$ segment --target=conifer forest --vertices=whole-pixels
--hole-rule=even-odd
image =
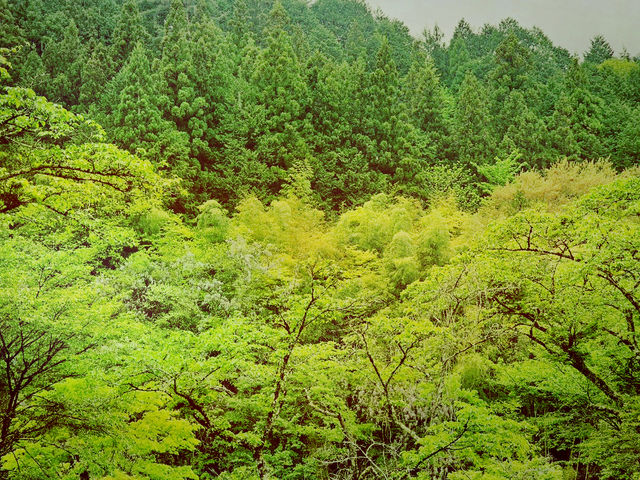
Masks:
[[[577,55],[553,43],[541,28],[525,28],[511,18],[476,29],[462,19],[449,39],[436,27],[412,37],[407,26],[356,0],[0,0],[0,480],[640,480],[640,44],[618,53],[596,31],[587,50]]]

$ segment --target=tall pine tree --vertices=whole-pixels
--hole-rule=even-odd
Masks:
[[[127,0],[122,4],[121,12],[112,37],[111,52],[112,60],[116,71],[118,71],[126,61],[131,52],[138,42],[146,43],[148,40],[148,34],[143,26],[141,14],[136,0]]]
[[[488,100],[488,95],[485,88],[472,73],[467,73],[461,87],[457,98],[453,124],[453,141],[460,161],[467,165],[472,163],[479,164],[491,163],[495,154],[495,143],[492,130],[488,122],[489,117]]]

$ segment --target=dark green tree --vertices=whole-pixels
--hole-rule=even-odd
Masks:
[[[0,48],[11,48],[24,45],[25,41],[24,35],[14,16],[7,0],[0,0]]]
[[[391,57],[390,47],[387,41],[383,38],[376,57],[375,69],[365,77],[364,86],[356,98],[356,114],[361,121],[356,124],[355,133],[358,147],[369,162],[371,168],[385,175],[393,176],[399,161],[410,153],[411,149],[412,133],[405,107],[401,100],[402,93],[399,76],[395,63]]]
[[[78,101],[84,111],[95,111],[99,108],[101,96],[101,92],[111,79],[113,75],[113,67],[108,49],[101,43],[96,43],[91,52],[91,53],[82,67],[81,74],[81,79],[82,83],[80,89]]]
[[[192,26],[192,36],[193,88],[195,98],[200,99],[204,102],[203,108],[189,121],[189,132],[197,146],[197,156],[200,163],[204,168],[209,168],[215,160],[216,153],[223,149],[219,137],[225,111],[233,96],[233,60],[238,57],[237,48],[209,18],[203,16],[198,22]]]
[[[602,133],[604,128],[603,119],[602,99],[592,93],[584,67],[580,65],[576,59],[568,71],[566,77],[566,84],[569,94],[569,99],[573,114],[571,120],[572,131],[580,150],[579,156],[584,159],[593,160],[600,158],[603,154]]]
[[[23,87],[32,89],[40,95],[44,95],[50,79],[41,57],[37,52],[35,48],[31,46],[28,50],[24,59],[18,67],[17,70],[19,78],[18,84]]]
[[[584,61],[594,64],[600,64],[606,60],[613,57],[614,53],[612,48],[603,35],[597,35],[591,39],[590,47],[584,54]]]
[[[206,112],[209,108],[205,99],[196,87],[196,65],[194,61],[194,47],[191,34],[191,28],[187,15],[187,11],[182,0],[173,0],[169,13],[165,21],[165,28],[162,44],[162,55],[158,64],[159,70],[163,84],[161,90],[163,97],[161,108],[166,119],[174,123],[179,131],[187,133],[189,140],[191,157],[201,160],[209,154],[209,145],[207,139],[207,129]]]
[[[120,15],[113,34],[111,46],[111,55],[115,70],[117,71],[123,66],[134,47],[139,42],[146,43],[148,40],[148,34],[143,26],[142,19],[138,5],[138,1],[134,0],[126,0],[123,4],[121,10]]]
[[[619,160],[616,166],[619,168],[625,168],[640,164],[640,108],[637,107],[631,111],[622,127],[621,131],[616,137],[616,143],[615,147]]]
[[[258,57],[251,81],[256,89],[256,103],[263,112],[262,135],[256,139],[256,150],[259,156],[260,162],[284,171],[297,161],[302,160],[310,153],[305,138],[305,133],[310,126],[306,116],[309,94],[300,62],[293,49],[290,37],[282,27],[288,23],[286,14],[280,2],[275,2],[269,21],[267,46]]]
[[[494,135],[489,121],[488,95],[485,88],[472,73],[467,73],[461,87],[457,98],[452,127],[453,141],[458,157],[462,163],[468,165],[472,163],[480,164],[491,163],[495,153],[495,144]]]
[[[409,117],[416,128],[427,134],[431,142],[441,143],[447,135],[447,131],[444,112],[445,108],[445,95],[433,61],[430,57],[419,56],[414,62],[404,81],[404,95],[403,100],[407,105]]]
[[[46,90],[47,95],[51,100],[62,103],[69,107],[77,105],[82,78],[82,66],[86,59],[86,52],[81,42],[75,22],[72,19],[65,29],[61,40],[57,41],[49,39],[46,44],[42,57],[43,62],[52,80]]]
[[[366,78],[364,58],[351,64],[344,62],[337,64],[330,61],[315,65],[317,78],[310,90],[312,98],[311,110],[314,134],[312,138],[313,144],[314,189],[322,201],[332,208],[337,210],[362,203],[377,192],[384,191],[388,185],[388,178],[380,173],[369,168],[369,161],[358,146],[366,140],[356,135],[360,120],[359,107],[353,101],[365,86]]]
[[[546,150],[545,146],[548,135],[544,122],[540,119],[527,107],[523,94],[519,90],[514,90],[509,94],[501,111],[505,128],[502,134],[502,138],[498,146],[497,153],[500,158],[505,158],[516,150],[521,154],[520,161],[530,167],[544,168],[548,166],[549,161],[546,155]]]
[[[249,26],[250,18],[246,0],[234,0],[232,16],[230,23],[232,39],[236,45],[240,48],[246,44],[247,38],[251,33]]]
[[[496,89],[502,91],[504,96],[513,90],[525,88],[530,77],[530,52],[524,47],[515,34],[511,33],[496,47],[494,58],[495,66],[491,73],[491,79]]]
[[[425,29],[423,32],[423,43],[425,51],[432,59],[440,75],[442,75],[447,72],[448,67],[447,50],[443,40],[444,34],[436,24],[432,30]]]
[[[463,17],[455,27],[452,38],[452,44],[456,40],[460,39],[465,42],[470,42],[474,34],[470,25]]]
[[[580,151],[579,147],[573,132],[572,121],[574,114],[570,100],[565,94],[558,99],[555,106],[553,114],[548,123],[548,128],[549,134],[548,138],[549,146],[549,154],[552,160],[564,157],[571,159],[577,159]]]
[[[118,83],[125,86],[120,94],[118,103],[111,118],[112,137],[118,145],[153,161],[162,167],[178,171],[182,170],[189,154],[189,140],[186,134],[177,131],[173,123],[164,119],[158,105],[160,84],[157,77],[152,74],[149,60],[143,44],[138,43],[132,52],[129,59],[119,74]]]
[[[464,80],[467,73],[472,70],[471,59],[467,45],[464,39],[460,36],[453,39],[450,44],[447,52],[448,62],[444,78],[446,79],[447,84],[453,91],[458,92],[459,89]]]

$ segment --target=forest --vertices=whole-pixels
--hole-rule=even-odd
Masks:
[[[449,41],[436,26],[415,39],[404,24],[355,0],[0,0],[0,480],[376,480],[640,480],[640,52],[617,52],[598,32],[580,56],[556,45],[539,28],[525,28],[510,18],[477,30],[461,19]]]

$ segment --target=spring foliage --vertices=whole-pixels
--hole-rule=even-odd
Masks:
[[[413,42],[403,24],[372,13],[363,2],[351,0],[198,2],[85,1],[81,11],[73,2],[0,2],[0,296],[0,479],[265,479],[636,480],[640,477],[638,436],[640,404],[640,319],[638,121],[638,64],[630,58],[616,58],[603,37],[595,37],[582,63],[554,45],[538,30],[526,30],[510,19],[476,33],[462,20],[448,46],[436,30]]]

